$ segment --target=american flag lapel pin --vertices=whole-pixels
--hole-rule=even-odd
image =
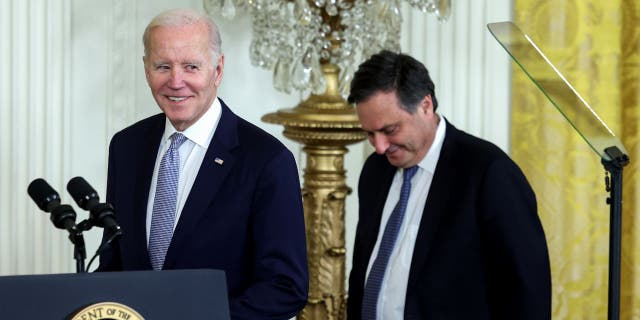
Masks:
[[[214,162],[218,164],[219,165],[223,165],[224,162],[225,161],[219,158],[217,156],[214,160]]]

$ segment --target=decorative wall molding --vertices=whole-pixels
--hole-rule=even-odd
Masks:
[[[136,100],[131,98],[136,96],[135,74],[141,72],[142,66],[142,53],[135,55],[136,50],[135,41],[142,41],[135,37],[143,32],[136,29],[136,1],[115,0],[111,9],[110,30],[112,30],[109,46],[110,56],[109,82],[107,106],[108,124],[105,144],[108,144],[112,135],[116,132],[135,122],[136,110]]]

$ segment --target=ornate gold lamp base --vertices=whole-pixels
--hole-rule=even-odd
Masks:
[[[293,109],[284,109],[263,116],[262,121],[284,125],[284,136],[305,145],[303,149],[307,155],[302,194],[304,207],[307,238],[308,264],[310,277],[309,298],[308,304],[297,319],[345,319],[346,305],[345,278],[345,198],[352,190],[345,184],[344,155],[347,151],[346,145],[360,142],[366,138],[366,134],[361,130],[355,110],[338,93],[338,68],[331,64],[323,64],[323,70],[327,83],[327,89],[324,95],[312,95]]]

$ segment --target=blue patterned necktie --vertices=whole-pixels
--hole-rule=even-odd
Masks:
[[[167,250],[171,241],[175,219],[177,192],[179,173],[180,160],[178,149],[187,138],[181,133],[174,133],[171,137],[171,143],[169,148],[163,156],[159,167],[155,197],[153,207],[148,249],[152,266],[154,270],[161,270],[163,266]]]
[[[411,189],[411,179],[419,167],[415,166],[413,167],[404,169],[403,176],[403,181],[399,199],[387,222],[379,247],[377,256],[371,268],[365,285],[362,304],[362,313],[361,318],[364,320],[376,320],[377,304],[382,284],[390,257],[393,251],[398,234],[402,225]]]

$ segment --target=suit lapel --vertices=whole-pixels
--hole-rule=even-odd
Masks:
[[[136,176],[133,201],[133,211],[135,214],[131,215],[133,228],[132,235],[133,246],[136,252],[145,253],[143,254],[136,254],[137,257],[147,257],[137,263],[150,267],[150,261],[148,256],[146,232],[146,217],[150,186],[161,137],[164,131],[165,117],[162,115],[154,122],[146,134],[141,139],[141,146],[139,162],[130,168],[136,168],[131,176]]]
[[[365,256],[371,257],[378,235],[380,231],[382,215],[390,187],[397,169],[388,162],[385,156],[375,156],[380,157],[380,164],[376,170],[380,175],[380,183],[373,184],[377,190],[374,193],[374,195],[370,219],[367,222],[363,227],[363,234],[368,236],[364,237]],[[370,261],[366,261],[365,270]]]
[[[446,214],[447,206],[450,197],[454,192],[453,187],[453,183],[456,179],[457,170],[453,164],[455,161],[453,154],[455,154],[455,142],[458,130],[447,122],[447,125],[445,138],[427,199],[420,224],[418,234],[416,239],[409,277],[409,289],[412,283],[417,283],[417,278],[424,265],[438,228],[442,216]]]
[[[234,163],[234,156],[231,150],[237,146],[239,142],[237,131],[238,118],[221,100],[221,116],[216,129],[184,206],[165,259],[165,268],[171,268],[175,264],[178,248],[188,241],[201,217],[207,212],[207,208],[215,198],[225,179],[233,167]]]

